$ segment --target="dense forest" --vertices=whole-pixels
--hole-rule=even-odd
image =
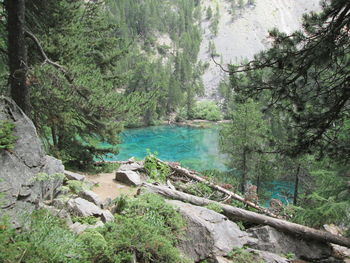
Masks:
[[[215,62],[228,76],[219,86],[221,101],[197,101],[204,94],[202,76],[208,65],[197,60],[203,35],[200,22],[204,19],[211,21],[210,31],[216,36],[219,9],[203,8],[200,0],[99,0],[95,1],[49,0],[0,0],[0,94],[12,98],[28,117],[33,121],[46,152],[62,161],[67,168],[83,171],[94,169],[97,158],[103,158],[106,153],[118,153],[119,133],[125,128],[140,127],[193,119],[205,119],[211,121],[225,120],[220,126],[220,151],[228,156],[227,166],[229,171],[205,170],[202,175],[213,183],[228,184],[247,200],[263,205],[272,199],[266,184],[278,180],[289,181],[294,193],[285,196],[285,204],[278,200],[274,213],[296,223],[318,228],[326,224],[335,224],[344,229],[344,235],[350,236],[350,119],[349,115],[350,85],[350,4],[348,0],[329,0],[322,2],[322,12],[304,14],[302,29],[291,34],[280,32],[278,28],[270,30],[271,47],[255,56],[253,60],[238,64],[223,65],[216,61],[215,46],[210,46],[209,52]],[[77,239],[55,219],[43,216],[40,211],[34,214],[39,220],[32,225],[32,229],[20,236],[0,223],[0,231],[5,231],[0,241],[14,240],[9,247],[0,245],[0,261],[7,262],[5,257],[14,257],[19,262],[132,262],[132,254],[143,262],[186,262],[175,248],[176,238],[182,231],[183,223],[178,214],[161,199],[147,195],[134,200],[116,199],[120,210],[115,222],[99,232],[88,232]],[[31,233],[39,232],[42,240],[47,233],[41,233],[46,223],[51,224],[67,246],[76,243],[70,252],[84,251],[80,259],[69,261],[63,257],[63,249],[57,252],[53,261],[48,260],[49,255],[38,251],[45,248],[39,246],[32,250],[26,246],[34,241]],[[17,140],[12,133],[15,127],[12,122],[0,120],[0,151],[12,152]],[[171,175],[169,168],[150,154],[144,165],[151,176],[167,177]],[[215,196],[203,181],[200,186],[187,192],[202,197]],[[131,249],[134,241],[119,226],[141,232],[143,239]],[[233,9],[242,12],[247,4],[253,8],[256,1],[230,1]],[[123,241],[111,236],[109,232],[117,233]],[[147,240],[152,240],[151,249],[147,250]],[[71,191],[77,191],[77,186],[69,185]],[[233,201],[234,206],[246,207]],[[110,147],[100,146],[105,141]],[[107,243],[116,250],[107,249]],[[28,261],[22,261],[22,257],[28,257]],[[163,215],[156,215],[158,209]],[[18,252],[15,245],[21,247]]]

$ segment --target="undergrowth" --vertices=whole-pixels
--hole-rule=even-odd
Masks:
[[[128,263],[135,257],[137,262],[148,263],[158,262],[167,263],[184,263],[189,262],[179,254],[181,253],[176,248],[177,241],[183,236],[185,224],[180,214],[160,197],[152,194],[146,194],[134,199],[124,197],[122,201],[124,205],[120,207],[119,214],[115,214],[115,220],[100,228],[87,230],[79,235],[72,233],[60,219],[50,214],[45,210],[39,210],[32,213],[28,219],[28,224],[19,231],[11,228],[8,218],[1,218],[0,223],[0,262],[9,263],[16,263],[20,262],[33,263],[87,263],[91,262],[98,263]],[[83,223],[89,223],[84,218]],[[76,222],[81,219],[75,218]]]

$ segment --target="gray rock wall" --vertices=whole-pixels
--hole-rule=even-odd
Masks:
[[[0,192],[2,196],[0,198],[0,215],[9,214],[13,220],[13,225],[21,225],[21,218],[26,218],[26,213],[31,211],[40,200],[50,198],[56,194],[57,189],[62,183],[62,179],[56,179],[48,181],[36,182],[33,180],[38,173],[56,174],[65,172],[61,161],[45,154],[33,123],[11,99],[0,96],[0,120],[6,120],[14,122],[15,126],[14,134],[17,138],[16,144],[13,150],[9,151],[0,149]]]

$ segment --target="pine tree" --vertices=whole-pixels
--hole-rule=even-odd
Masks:
[[[248,180],[254,179],[260,181],[259,172],[263,170],[261,169],[254,170],[258,166],[262,166],[264,161],[263,157],[258,157],[267,146],[268,141],[267,139],[269,131],[266,121],[265,121],[257,103],[249,99],[245,104],[235,104],[231,114],[231,123],[224,126],[220,133],[220,145],[222,152],[228,154],[230,158],[229,167],[237,169],[241,174],[241,190],[243,194],[246,190],[245,187]]]

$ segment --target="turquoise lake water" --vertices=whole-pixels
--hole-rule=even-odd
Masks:
[[[132,157],[139,159],[143,159],[147,154],[147,148],[152,152],[157,152],[160,159],[167,161],[174,161],[179,162],[185,167],[201,171],[211,169],[217,169],[223,171],[227,170],[225,164],[226,156],[220,153],[218,144],[219,136],[219,132],[217,128],[201,128],[185,127],[173,125],[157,126],[133,129],[128,129],[122,132],[121,136],[122,144],[119,145],[119,154],[115,156],[108,156],[106,160],[126,160]]]
[[[119,150],[119,155],[110,155],[104,159],[108,161],[125,160],[134,157],[141,160],[147,155],[147,148],[152,152],[157,152],[159,158],[165,161],[173,161],[180,162],[182,166],[199,171],[214,169],[222,171],[229,171],[225,164],[227,157],[219,152],[219,129],[215,127],[213,128],[196,128],[184,126],[168,125],[166,126],[157,126],[133,129],[127,129],[122,132],[121,137],[122,143],[118,146]],[[292,196],[293,190],[293,183],[282,181],[275,181],[265,185],[265,189],[271,192],[271,198],[277,198],[286,204],[286,199],[282,196]],[[292,198],[288,198],[289,203]]]

